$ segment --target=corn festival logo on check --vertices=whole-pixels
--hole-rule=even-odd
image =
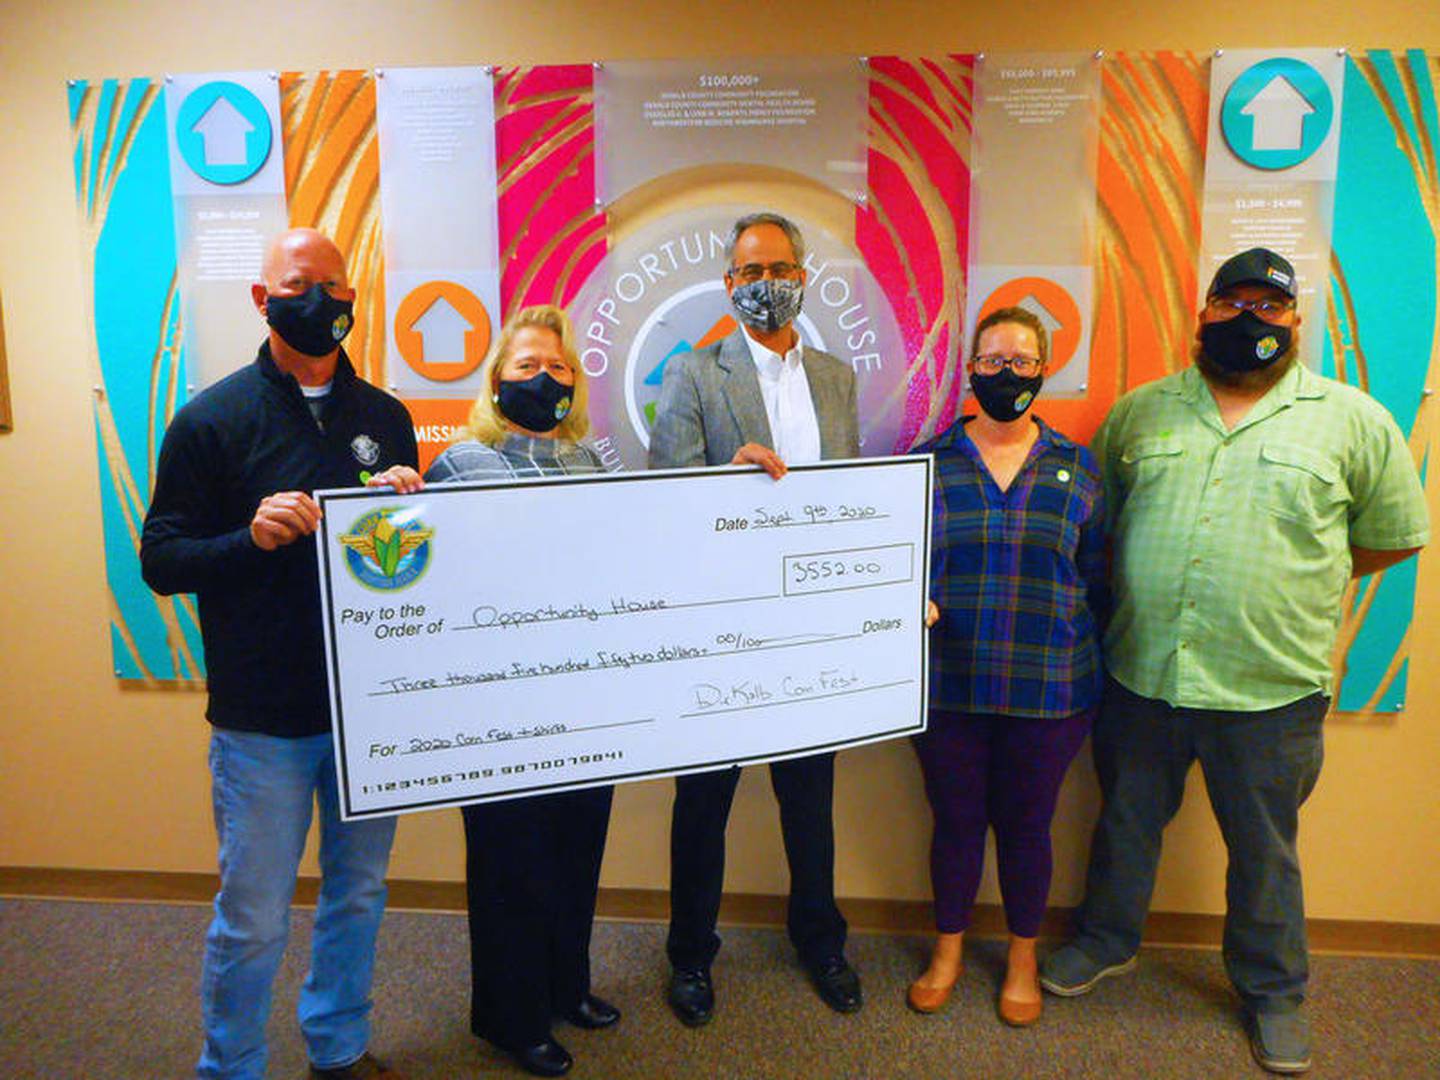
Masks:
[[[414,508],[387,507],[371,511],[361,517],[338,539],[345,549],[345,562],[352,576],[366,587],[379,591],[394,591],[408,587],[420,578],[429,564],[434,531],[418,520],[419,511]]]

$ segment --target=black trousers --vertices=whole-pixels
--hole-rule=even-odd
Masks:
[[[848,927],[834,900],[834,839],[832,813],[835,753],[827,753],[770,764],[772,787],[779,804],[782,832],[791,878],[787,923],[788,934],[804,963],[842,952]],[[708,968],[721,946],[716,927],[724,880],[725,830],[740,774],[739,767],[677,777],[671,829],[671,919],[666,951],[674,967]]]
[[[604,787],[461,807],[466,837],[467,892],[472,974],[471,1031],[505,1050],[517,1050],[548,1039],[553,1018],[573,1010],[590,990],[589,948],[602,859],[614,788]]]

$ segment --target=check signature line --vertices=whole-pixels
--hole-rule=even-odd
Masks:
[[[905,679],[886,683],[829,693],[787,698],[748,705],[716,709],[710,709],[680,714],[681,718],[707,717],[720,714],[769,708],[777,706],[835,698],[912,684],[915,679]]]
[[[509,736],[504,738],[487,738],[464,743],[454,743],[422,749],[401,751],[395,756],[406,756],[482,746],[486,746],[523,741],[541,738],[549,738],[599,730],[651,724],[657,722],[655,717],[642,719],[570,728],[564,731]]]
[[[582,673],[621,670],[660,663],[689,662],[720,657],[734,657],[756,652],[791,648],[862,638],[864,633],[816,636],[807,640],[721,651],[709,651],[695,656],[634,660],[627,663],[615,662],[598,662],[590,666],[546,672],[536,672],[495,678],[441,683],[408,689],[384,690],[366,692],[368,697],[394,696],[480,685],[487,685]]]
[[[593,619],[585,612],[533,619],[517,623],[506,624],[498,622],[452,626],[451,631],[462,631],[488,629],[511,630],[530,625],[579,620],[592,621],[609,617],[653,614],[661,612],[711,606],[785,599],[784,594],[769,594],[758,596],[696,601],[672,604],[668,603],[661,607],[650,607],[629,611],[604,611],[589,609],[594,615]]]

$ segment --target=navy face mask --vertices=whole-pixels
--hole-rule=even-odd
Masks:
[[[307,356],[324,356],[334,351],[349,332],[353,324],[353,300],[341,300],[331,297],[322,285],[316,284],[299,296],[267,296],[266,321],[292,349]]]
[[[559,425],[572,409],[574,388],[561,383],[544,371],[526,380],[504,380],[499,382],[494,400],[503,415],[519,427],[533,432],[549,432]]]

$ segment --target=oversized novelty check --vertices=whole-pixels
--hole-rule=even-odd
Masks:
[[[753,468],[669,471],[479,484],[434,485],[412,496],[350,490],[317,493],[323,514],[319,537],[326,644],[343,816],[352,819],[786,758],[910,734],[925,729],[927,660],[923,619],[927,597],[932,460],[913,457],[795,467],[778,483]]]

